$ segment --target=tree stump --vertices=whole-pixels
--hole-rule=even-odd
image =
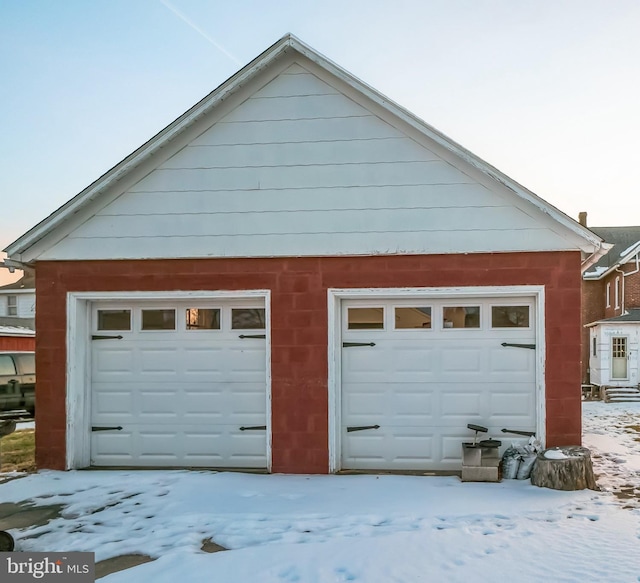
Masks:
[[[563,446],[556,448],[551,448],[538,453],[536,461],[531,474],[531,483],[536,486],[568,491],[586,489],[598,490],[593,471],[590,451],[586,448],[578,446]]]

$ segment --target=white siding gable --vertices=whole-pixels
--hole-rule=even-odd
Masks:
[[[389,115],[384,116],[323,72],[295,64],[260,85],[239,104],[208,125],[202,119],[202,133],[103,206],[55,245],[49,246],[38,259],[87,259],[274,256],[453,253],[576,249],[576,244],[559,235],[553,219],[427,138],[407,131]]]

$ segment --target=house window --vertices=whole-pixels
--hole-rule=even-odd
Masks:
[[[610,307],[611,305],[611,284],[609,281],[606,286],[606,307]]]
[[[592,340],[592,353],[594,357],[597,355],[597,338],[594,337]]]
[[[15,295],[8,295],[7,298],[7,316],[17,316],[17,296]]]
[[[615,284],[614,294],[615,302],[615,309],[619,309],[620,307],[620,277],[616,277]]]

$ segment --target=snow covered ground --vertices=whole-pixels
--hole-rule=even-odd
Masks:
[[[498,484],[462,483],[454,477],[382,476],[299,476],[175,471],[45,472],[0,485],[0,502],[16,502],[31,498],[36,504],[65,504],[63,516],[47,525],[13,533],[22,551],[95,551],[97,561],[127,553],[147,553],[158,560],[107,576],[104,583],[163,582],[286,583],[333,583],[337,582],[388,583],[439,582],[484,583],[499,579],[519,583],[547,581],[627,583],[640,581],[640,509],[637,498],[640,488],[640,433],[632,428],[640,423],[640,404],[616,405],[588,402],[584,404],[585,445],[593,450],[594,464],[605,491],[562,492],[534,487],[527,481],[504,481]],[[209,538],[231,550],[209,554],[201,551],[202,541]]]

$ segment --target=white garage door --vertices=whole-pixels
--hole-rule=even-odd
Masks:
[[[194,302],[173,300],[164,302],[103,302],[92,305],[91,404],[91,464],[97,466],[160,466],[262,468],[267,467],[266,394],[266,328],[264,302],[253,300]]]
[[[342,340],[341,439],[343,469],[416,470],[459,470],[461,462],[461,443],[469,440],[468,422],[488,426],[490,436],[500,439],[502,428],[536,431],[535,319],[533,298],[484,298],[464,300],[424,299],[372,301],[346,300],[342,301]]]

